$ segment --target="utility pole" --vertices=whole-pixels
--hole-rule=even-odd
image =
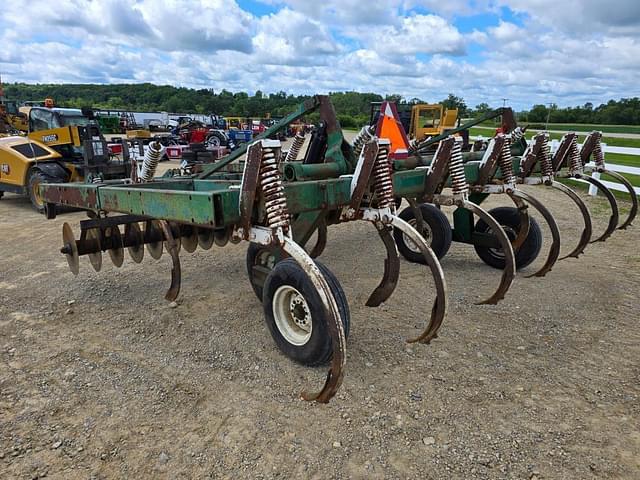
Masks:
[[[503,107],[506,107],[506,102],[510,99],[506,98],[502,98],[503,102]]]
[[[548,105],[548,112],[545,126],[545,130],[548,130],[548,127],[550,115],[552,109],[555,104],[553,103],[548,103],[545,105]]]

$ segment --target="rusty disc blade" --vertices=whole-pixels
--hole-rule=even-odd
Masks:
[[[108,251],[110,257],[114,265],[118,268],[122,266],[124,259],[124,250],[123,245],[122,236],[118,227],[115,226],[105,228],[104,234],[106,239],[110,239],[109,243],[113,245]]]
[[[65,255],[68,264],[71,271],[74,275],[78,275],[79,271],[79,259],[77,247],[74,235],[72,230],[69,224],[65,222],[62,229],[63,245],[66,250]]]
[[[198,228],[197,230],[198,244],[202,249],[207,250],[211,248],[214,242],[214,233],[212,229],[206,228]]]
[[[90,263],[96,272],[99,272],[101,270],[102,262],[102,251],[100,250],[97,252],[88,254],[88,256]],[[91,228],[86,231],[86,239],[93,242],[97,242],[99,247],[101,247],[101,233],[99,228]]]
[[[161,258],[163,253],[163,241],[149,242],[147,241],[146,245],[147,251],[153,259],[157,260]],[[160,238],[163,238],[162,230],[161,230],[157,220],[153,220],[151,221],[147,221],[145,225],[145,236],[149,237],[153,237],[160,236]]]
[[[195,252],[198,246],[198,228],[195,226],[190,226],[184,226],[184,230],[188,230],[190,231],[186,236],[182,236],[181,240],[182,246],[186,252],[191,253]]]
[[[218,246],[224,247],[229,241],[231,235],[230,234],[230,230],[226,229],[217,229],[213,231],[214,237],[214,243]]]
[[[141,263],[144,257],[144,239],[143,234],[137,222],[136,222],[125,225],[125,234],[126,243],[130,245],[127,249],[132,260],[136,263]]]

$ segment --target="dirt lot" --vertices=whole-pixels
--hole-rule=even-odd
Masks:
[[[337,274],[350,301],[352,324],[345,384],[329,405],[308,404],[298,398],[302,388],[320,386],[325,370],[300,368],[278,352],[264,325],[262,307],[249,287],[244,268],[246,244],[182,255],[184,280],[178,308],[170,308],[162,298],[169,281],[169,256],[155,262],[147,254],[141,266],[128,260],[117,270],[105,255],[102,273],[95,273],[83,258],[79,277],[72,276],[60,252],[62,222],[70,222],[78,236],[81,213],[67,213],[50,222],[33,212],[25,199],[9,195],[0,201],[0,478],[431,478],[640,478],[640,336],[639,332],[640,226],[615,234],[607,243],[592,245],[581,259],[561,261],[544,279],[518,278],[503,302],[496,306],[477,306],[472,303],[493,289],[499,273],[481,263],[471,247],[455,243],[443,263],[449,286],[451,307],[438,339],[430,345],[407,345],[404,341],[422,325],[433,295],[424,267],[403,262],[400,287],[383,307],[371,310],[363,305],[382,273],[383,248],[371,226],[362,223],[330,228],[329,245],[321,259]],[[568,249],[578,237],[578,221],[561,194],[536,187],[534,191],[557,215]],[[608,214],[600,199],[587,199],[601,232]]]

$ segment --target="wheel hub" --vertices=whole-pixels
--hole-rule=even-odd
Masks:
[[[307,343],[311,336],[312,332],[312,317],[310,309],[307,302],[302,294],[296,289],[289,285],[282,285],[276,291],[273,298],[272,308],[276,325],[283,337],[290,343],[297,346],[301,346]]]
[[[430,247],[433,239],[433,233],[431,228],[427,222],[423,220],[423,230],[420,232],[423,237]],[[411,251],[417,253],[421,253],[420,249],[417,246],[410,237],[403,233],[403,240],[407,248]],[[412,227],[417,228],[417,220],[414,218],[408,222]]]

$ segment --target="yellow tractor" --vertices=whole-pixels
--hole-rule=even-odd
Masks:
[[[78,109],[31,107],[28,112],[28,137],[10,136],[0,139],[0,197],[6,192],[28,195],[34,208],[42,213],[45,206],[39,192],[40,183],[93,182],[102,182],[106,180],[128,178],[131,172],[131,165],[127,146],[124,142],[119,146],[121,151],[119,155],[113,154],[100,130],[91,109]]]
[[[409,136],[412,139],[421,140],[426,137],[436,136],[456,127],[458,113],[458,109],[444,109],[444,106],[440,104],[417,104],[412,106]]]

